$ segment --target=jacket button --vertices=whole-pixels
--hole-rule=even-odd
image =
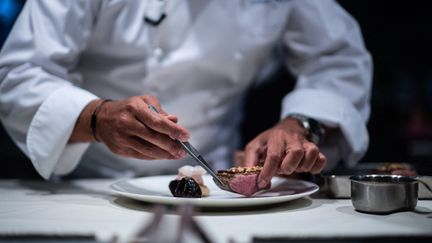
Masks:
[[[163,48],[158,47],[153,50],[153,54],[156,59],[160,61],[162,58],[164,53],[162,49]]]

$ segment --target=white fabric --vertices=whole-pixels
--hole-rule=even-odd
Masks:
[[[362,42],[360,31],[355,21],[333,1],[262,1],[258,0],[194,1],[171,0],[166,3],[166,18],[157,27],[147,24],[144,20],[149,1],[77,1],[44,1],[28,0],[0,54],[0,117],[9,134],[21,149],[29,156],[39,173],[45,178],[69,173],[80,163],[77,170],[90,175],[125,176],[174,172],[182,165],[191,161],[143,161],[115,156],[102,144],[65,144],[80,112],[89,101],[98,97],[116,99],[137,95],[151,94],[157,97],[167,111],[179,116],[179,123],[190,130],[192,143],[213,163],[219,167],[227,167],[233,148],[238,145],[238,125],[241,118],[240,110],[243,94],[267,59],[272,49],[281,43],[285,48],[287,65],[298,80],[295,91],[284,98],[282,117],[294,112],[303,113],[327,124],[340,127],[342,132],[330,161],[329,168],[341,158],[353,165],[365,152],[369,141],[365,125],[369,115],[369,96],[371,84],[371,59]]]

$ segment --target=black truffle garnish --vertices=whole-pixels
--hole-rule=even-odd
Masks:
[[[202,192],[198,184],[193,178],[189,177],[184,177],[180,180],[172,180],[169,184],[169,188],[174,197],[179,197],[198,198],[202,197]]]

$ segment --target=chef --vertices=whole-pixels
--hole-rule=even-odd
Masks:
[[[264,162],[264,169],[259,178],[259,187],[264,188],[276,173],[310,172],[317,173],[324,169],[331,169],[339,160],[353,166],[364,154],[368,145],[368,134],[365,125],[370,114],[371,58],[364,46],[358,23],[333,0],[215,0],[211,1],[191,0],[156,0],[138,1],[116,0],[60,0],[56,1],[28,0],[14,26],[0,54],[0,118],[8,133],[17,145],[29,158],[40,175],[46,179],[71,173],[77,176],[106,177],[125,177],[173,173],[182,165],[194,163],[175,140],[190,141],[216,169],[229,168],[234,149],[239,146],[239,123],[242,119],[241,108],[245,92],[271,58],[271,53],[276,47],[283,52],[284,62],[296,79],[295,89],[284,97],[279,122],[253,139],[245,148],[245,166]]]

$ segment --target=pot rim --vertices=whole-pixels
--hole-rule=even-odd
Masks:
[[[365,175],[355,175],[350,177],[351,182],[364,183],[377,185],[380,184],[414,184],[419,182],[413,177],[404,176],[398,175],[393,175],[373,174],[369,174]]]

